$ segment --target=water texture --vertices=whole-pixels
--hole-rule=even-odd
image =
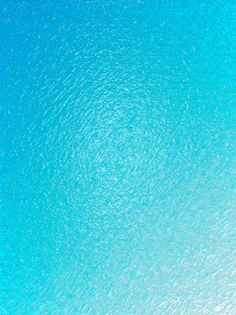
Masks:
[[[0,269],[0,315],[236,315],[236,117],[235,113],[236,35],[236,1],[125,0],[91,1],[66,0],[54,1],[2,0],[0,4],[0,64],[1,156]]]

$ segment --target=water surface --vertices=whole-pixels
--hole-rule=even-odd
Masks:
[[[0,3],[1,165],[0,264],[0,313],[4,315],[145,315],[216,315],[236,315],[236,257],[235,130],[235,72],[235,15],[235,1],[84,1],[8,1]]]

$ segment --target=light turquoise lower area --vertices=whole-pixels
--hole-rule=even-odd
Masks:
[[[0,6],[0,91],[1,129],[0,136],[1,160],[0,265],[0,315],[236,315],[236,114],[235,79],[236,1],[110,0],[13,1],[2,0]]]

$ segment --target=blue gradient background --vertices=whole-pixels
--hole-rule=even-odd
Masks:
[[[235,75],[236,1],[151,1],[63,1],[2,1],[0,5],[0,96],[1,118],[1,191],[0,234],[0,315],[7,315],[78,315],[216,315],[236,315],[236,159]]]

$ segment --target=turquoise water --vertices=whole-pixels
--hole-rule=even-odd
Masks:
[[[47,1],[5,1],[0,4],[1,200],[0,229],[0,314],[7,315],[160,315],[236,315],[236,158],[235,73],[236,5],[234,1]]]

